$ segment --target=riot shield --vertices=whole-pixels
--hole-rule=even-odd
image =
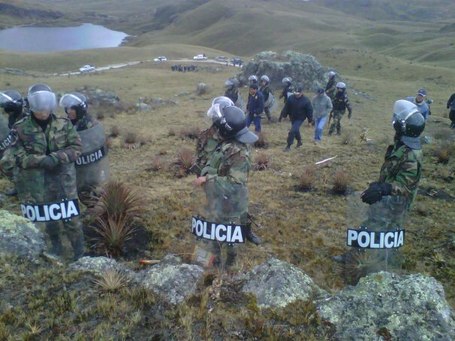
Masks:
[[[6,149],[10,146],[13,141],[13,139],[12,141],[13,135],[10,134],[10,130],[8,126],[8,119],[2,114],[0,114],[0,157],[1,157]]]
[[[242,110],[242,111],[246,111],[244,110],[246,109],[244,101],[242,97],[239,92],[237,100],[235,103],[235,107],[236,106]]]
[[[77,175],[77,189],[82,201],[85,196],[85,193],[90,193],[95,188],[107,181],[109,177],[109,163],[107,155],[107,149],[105,145],[106,140],[104,128],[102,124],[97,124],[92,127],[78,132],[81,138],[82,144],[82,153],[75,163]]]
[[[194,236],[194,243],[193,261],[207,268],[217,268],[221,270],[225,270],[234,265],[239,245],[245,244],[247,224],[247,215],[248,191],[245,185],[239,184],[224,184],[212,180],[207,182],[202,188],[196,188],[193,193],[193,202],[194,206],[191,227],[191,232]]]
[[[348,282],[356,282],[359,278],[371,273],[382,271],[399,272],[402,264],[402,257],[400,249],[404,244],[405,240],[405,223],[408,207],[408,199],[401,196],[385,196],[379,201],[374,204],[370,205],[363,203],[360,198],[360,193],[355,193],[348,197],[347,228],[346,232],[345,243],[349,250],[343,256],[343,274]]]
[[[75,168],[72,163],[58,165],[55,169],[49,171],[38,168],[26,169],[22,169],[18,175],[16,185],[21,209],[23,216],[33,222],[67,221],[80,215],[79,203],[77,198]]]

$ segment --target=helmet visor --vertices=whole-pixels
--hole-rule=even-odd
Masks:
[[[79,105],[83,103],[84,103],[84,98],[80,98],[80,96],[76,96],[75,94],[65,94],[60,100],[59,104],[61,107],[68,108]]]
[[[222,111],[225,107],[234,106],[234,104],[232,100],[227,97],[223,96],[219,96],[219,97],[214,98],[212,102],[212,105],[207,112],[207,116],[213,121],[211,122],[215,122],[219,120],[223,117],[223,113]]]
[[[31,94],[28,98],[29,105],[31,111],[38,112],[52,112],[57,106],[56,96],[53,92],[47,91],[38,91]]]
[[[0,92],[0,107],[4,107],[5,104],[9,102],[15,102],[15,100],[9,96],[9,95],[3,92]]]

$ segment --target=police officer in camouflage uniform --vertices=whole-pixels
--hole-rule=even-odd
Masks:
[[[71,92],[63,95],[60,101],[60,106],[64,108],[66,114],[80,136],[82,141],[82,153],[76,161],[77,185],[79,199],[87,207],[93,206],[98,188],[107,180],[109,173],[109,164],[107,158],[107,149],[104,144],[106,143],[104,128],[99,122],[88,113],[88,107],[86,95],[76,92]]]
[[[341,124],[340,122],[347,109],[348,111],[348,118],[351,119],[352,113],[352,108],[346,93],[346,84],[342,82],[338,82],[336,85],[336,92],[334,97],[332,101],[333,108],[332,115],[332,122],[329,129],[329,135],[332,135],[336,128],[338,136],[341,132]]]
[[[388,147],[385,156],[384,162],[381,168],[378,181],[372,182],[369,186],[361,195],[361,200],[369,205],[366,220],[359,224],[370,231],[382,232],[402,228],[404,219],[416,195],[422,172],[422,152],[419,137],[425,126],[425,120],[419,111],[416,105],[406,100],[399,100],[394,103],[393,126],[395,131],[394,144]],[[353,262],[358,265],[357,257],[365,252],[370,253],[369,260],[360,271],[366,273],[381,271],[384,261],[386,266],[400,268],[401,258],[397,249],[374,249],[352,248],[347,252],[332,259],[343,264]]]
[[[206,165],[211,155],[222,140],[222,137],[219,135],[218,130],[215,124],[218,121],[219,117],[214,117],[216,118],[211,118],[213,122],[209,129],[204,130],[199,134],[196,145],[196,159],[195,163],[192,168],[193,173],[195,173],[197,177],[200,177],[203,169]],[[235,105],[233,101],[229,98],[224,96],[220,96],[213,99],[211,108],[217,108],[216,110],[221,113],[225,107]]]
[[[15,136],[9,131],[15,123],[24,117],[23,108],[23,99],[21,94],[16,90],[8,90],[0,92],[0,106],[7,115],[7,118],[0,116],[0,158],[2,157],[14,140]],[[13,168],[8,172],[4,174],[14,183]],[[17,195],[17,190],[13,187],[4,193],[8,195]]]
[[[250,145],[257,141],[258,137],[247,129],[245,113],[234,105],[220,105],[216,103],[209,109],[208,114],[213,120],[217,135],[220,139],[214,150],[208,156],[207,162],[194,183],[197,186],[204,186],[208,201],[211,207],[212,219],[225,223],[235,219],[241,224],[248,225],[248,197],[247,184],[249,172],[251,165],[251,149]],[[235,260],[236,253],[234,247],[228,246],[226,265],[231,266]],[[260,240],[251,230],[251,226],[247,226],[246,239],[256,244],[260,244]],[[220,254],[220,245],[216,242],[212,242],[216,255]]]
[[[11,168],[12,162],[18,171],[16,184],[23,214],[33,221],[43,221],[52,246],[51,253],[59,256],[62,252],[60,221],[63,222],[64,231],[70,240],[74,253],[74,259],[81,257],[84,252],[84,240],[82,228],[78,218],[79,212],[76,188],[76,179],[74,163],[81,151],[81,141],[79,136],[71,123],[68,119],[58,117],[53,113],[57,105],[56,97],[53,92],[45,90],[40,90],[29,93],[28,99],[31,115],[26,117],[19,121],[13,126],[13,130],[17,137],[10,149],[12,158],[3,158],[0,162],[1,168]]]
[[[422,162],[423,158],[419,136],[423,132],[425,125],[425,120],[423,116],[419,111],[416,105],[406,100],[397,100],[394,105],[393,126],[395,130],[395,143],[389,146],[385,155],[385,159],[380,171],[379,180],[370,184],[368,188],[361,195],[362,201],[370,205],[382,199],[383,196],[400,196],[406,198],[407,203],[405,208],[409,208],[415,197],[422,172]]]
[[[330,71],[329,70],[328,75],[329,78],[325,88],[325,92],[329,98],[333,101],[336,91],[336,83],[335,78],[336,74],[334,71]]]
[[[264,113],[265,113],[269,123],[270,122],[272,121],[271,110],[273,106],[274,102],[274,96],[272,91],[270,87],[270,80],[268,76],[263,74],[260,78],[260,85],[259,90],[262,94],[264,99]]]

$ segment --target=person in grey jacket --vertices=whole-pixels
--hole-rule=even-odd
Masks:
[[[317,91],[316,95],[312,98],[313,114],[315,125],[315,129],[314,142],[316,143],[322,141],[322,136],[323,130],[328,118],[329,113],[331,112],[333,107],[332,102],[329,96],[325,92],[324,88],[320,87]]]

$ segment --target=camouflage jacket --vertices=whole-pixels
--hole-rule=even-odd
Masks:
[[[77,198],[76,189],[74,162],[81,153],[81,141],[79,136],[70,121],[65,118],[58,118],[53,114],[44,132],[31,115],[17,122],[12,128],[17,138],[0,162],[1,169],[17,169],[17,181],[16,186],[18,190],[20,199],[24,202],[48,202],[68,198]],[[58,166],[52,171],[45,170],[40,167],[40,163],[48,154],[58,162]]]
[[[339,111],[344,113],[347,109],[350,115],[352,114],[352,108],[348,97],[346,93],[342,92],[344,93],[336,93],[333,99],[332,98],[333,110],[335,111]]]
[[[416,195],[418,184],[420,180],[422,172],[422,164],[423,156],[421,150],[414,150],[399,142],[398,142],[393,145],[389,146],[386,153],[384,162],[381,168],[379,181],[389,183],[392,185],[392,195],[403,196],[407,198],[410,206]]]
[[[76,131],[80,131],[88,129],[94,126],[97,122],[91,115],[87,114],[86,113],[83,117],[75,122],[73,122],[74,128],[75,126]]]
[[[335,78],[331,78],[327,83],[325,88],[325,92],[329,97],[332,100],[332,102],[335,96],[336,89],[336,85]]]
[[[199,134],[196,146],[196,160],[193,169],[197,176],[206,175],[202,174],[202,170],[206,165],[210,156],[214,151],[222,139],[218,134],[216,128],[212,125],[210,128],[203,131]]]
[[[248,210],[248,195],[247,184],[249,172],[251,167],[250,146],[239,142],[235,140],[229,140],[220,142],[210,156],[201,174],[206,174],[207,180],[205,187],[208,201],[212,208],[212,213],[217,217],[231,221],[239,219],[242,223],[246,222],[246,218]]]

